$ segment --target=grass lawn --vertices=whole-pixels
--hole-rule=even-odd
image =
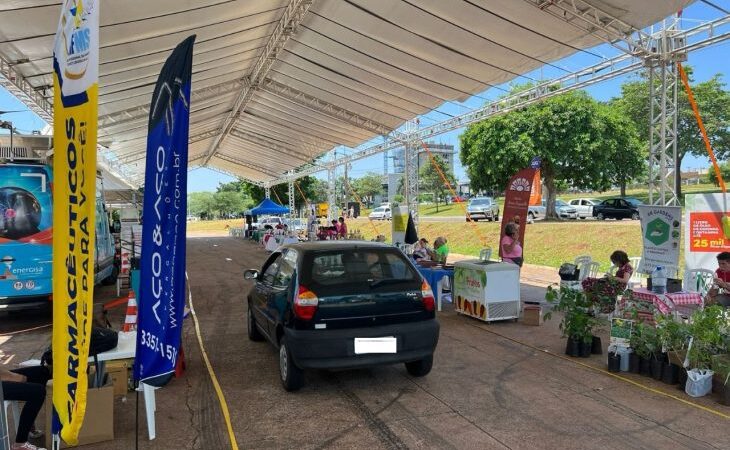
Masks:
[[[525,259],[527,263],[557,267],[564,262],[571,261],[578,255],[590,255],[593,259],[602,263],[602,270],[607,270],[610,264],[609,256],[614,250],[621,249],[625,251],[631,256],[638,256],[642,254],[641,230],[639,221],[611,221],[605,222],[583,221],[571,221],[567,222],[538,222],[527,225],[525,240]],[[446,236],[451,252],[476,256],[484,246],[481,242],[481,237],[486,241],[486,245],[492,248],[493,254],[497,253],[500,224],[491,222],[468,223],[464,222],[421,222],[418,235],[427,237],[431,243],[438,236]],[[372,239],[377,233],[385,235],[390,241],[391,231],[389,221],[374,221],[372,226],[367,219],[360,218],[348,221],[350,229],[359,229],[366,239]],[[680,254],[680,262],[684,258]]]
[[[564,262],[573,261],[576,256],[589,255],[595,260],[601,262],[601,271],[609,268],[609,256],[614,250],[622,249],[632,256],[642,255],[641,231],[639,221],[599,221],[538,222],[527,225],[525,239],[525,259],[526,263],[557,267]],[[432,243],[437,236],[446,236],[451,252],[477,257],[481,249],[487,246],[492,248],[493,256],[497,254],[500,224],[492,222],[467,223],[463,222],[423,222],[419,225],[419,235],[424,236]],[[391,221],[370,221],[365,217],[347,220],[350,231],[359,230],[366,240],[370,240],[383,233],[390,242],[391,234]],[[187,222],[187,230],[192,234],[209,232],[222,235],[227,234],[227,227],[240,227],[243,223],[242,219],[229,220]],[[680,267],[683,260],[683,250],[680,250]]]

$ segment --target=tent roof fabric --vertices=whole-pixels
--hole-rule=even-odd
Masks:
[[[269,199],[264,199],[260,204],[250,210],[250,214],[254,215],[277,214],[285,214],[289,213],[289,208],[278,204],[273,201]]]
[[[286,0],[127,0],[116,2],[100,2],[99,139],[131,173],[143,174],[149,103],[159,69],[176,44],[192,33],[197,34],[194,57],[189,159],[253,181],[270,181],[340,145],[355,147],[449,101],[459,101],[602,41],[583,26],[554,17],[542,8],[554,2],[507,0],[314,0],[298,26],[286,39],[241,112],[232,111],[239,94],[248,87],[247,80],[290,3]],[[38,91],[52,101],[52,45],[60,11],[58,2],[43,0],[10,0],[0,6],[0,58],[11,64]],[[595,6],[633,27],[643,28],[683,8],[690,0],[579,0],[579,4]],[[346,117],[345,113],[372,123],[368,126]]]

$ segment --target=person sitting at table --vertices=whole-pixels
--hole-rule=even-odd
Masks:
[[[447,239],[441,236],[440,236],[435,239],[434,244],[435,261],[441,264],[446,264],[447,259],[449,252],[449,248],[447,245]]]
[[[626,289],[634,270],[630,263],[627,253],[621,250],[616,250],[610,256],[610,261],[617,269],[615,275],[607,274],[601,278],[585,278],[582,282],[582,286],[584,291],[589,298],[600,307],[602,312],[610,312],[614,309],[616,297]]]
[[[25,402],[18,422],[15,443],[11,446],[11,450],[45,450],[28,442],[29,437],[37,438],[43,436],[41,432],[34,429],[34,422],[43,405],[46,395],[46,385],[52,376],[49,366],[42,365],[9,370],[0,368],[0,379],[2,383],[3,396],[6,401],[20,401]]]
[[[714,282],[712,287],[708,292],[706,302],[706,304],[718,304],[730,309],[730,252],[722,252],[717,255],[718,268],[715,273]]]
[[[425,238],[420,238],[414,245],[413,258],[417,261],[429,261],[434,259],[435,255],[432,249],[428,245],[428,240]]]

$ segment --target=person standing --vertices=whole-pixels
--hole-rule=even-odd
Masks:
[[[346,239],[348,230],[347,231],[347,226],[343,217],[339,217],[338,238],[342,239]]]
[[[505,234],[500,243],[503,261],[512,263],[522,267],[523,263],[523,252],[521,244],[518,239],[519,237],[519,225],[513,222],[511,222],[506,224],[505,229]]]

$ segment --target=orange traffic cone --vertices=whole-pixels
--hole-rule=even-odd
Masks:
[[[130,289],[128,297],[128,301],[125,320],[122,331],[127,332],[136,330],[137,326],[137,304],[135,296],[134,291]]]

